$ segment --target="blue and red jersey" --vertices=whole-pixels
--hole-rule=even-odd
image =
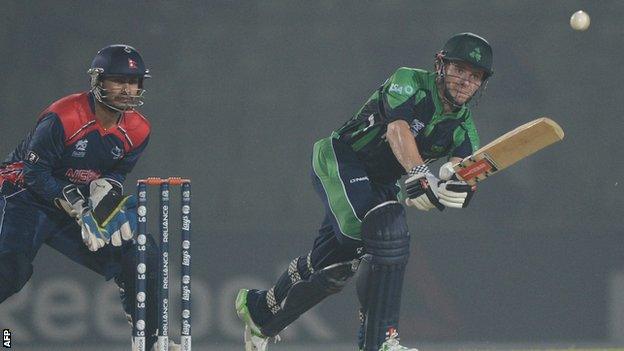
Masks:
[[[46,201],[51,201],[61,196],[63,187],[71,183],[84,187],[93,180],[102,177],[111,178],[123,183],[128,173],[132,170],[149,141],[150,125],[146,118],[137,111],[126,111],[116,125],[106,130],[97,121],[95,115],[95,101],[91,93],[84,92],[67,96],[55,102],[42,112],[35,127],[20,143],[3,163],[5,170],[10,163],[14,169],[22,167],[20,180],[24,186]]]

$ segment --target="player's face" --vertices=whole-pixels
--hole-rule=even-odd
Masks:
[[[125,109],[135,101],[140,92],[139,85],[139,77],[117,76],[109,76],[102,81],[102,87],[105,92],[107,102],[119,108]]]
[[[485,72],[466,63],[460,62],[449,62],[446,66],[446,71],[445,80],[447,89],[456,102],[461,105],[467,102],[481,86]]]

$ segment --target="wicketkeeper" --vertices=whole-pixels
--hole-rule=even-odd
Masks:
[[[141,56],[133,47],[126,45],[110,45],[97,52],[88,72],[91,80],[89,91],[66,96],[50,105],[39,117],[35,126],[1,165],[0,170],[0,303],[21,290],[33,273],[33,260],[43,244],[48,245],[77,263],[103,276],[106,280],[113,279],[119,287],[123,309],[131,321],[135,308],[135,268],[132,238],[136,225],[136,198],[124,194],[122,184],[148,144],[150,125],[146,118],[135,109],[143,104],[143,82],[150,76]],[[149,348],[154,343],[157,316],[156,297],[151,295],[156,291],[157,256],[148,254],[148,318],[145,325]],[[150,236],[148,253],[157,253],[155,242]]]
[[[400,345],[398,336],[401,293],[404,274],[409,255],[410,237],[406,223],[404,208],[399,201],[397,181],[404,176],[405,204],[423,210],[467,207],[476,188],[454,178],[450,164],[470,155],[479,148],[478,136],[468,104],[485,86],[492,73],[492,49],[486,40],[472,33],[462,33],[452,36],[436,55],[434,72],[411,68],[400,68],[375,91],[356,115],[328,137],[314,143],[312,159],[312,182],[325,207],[326,215],[310,253],[294,258],[274,286],[267,290],[241,289],[236,300],[236,309],[245,326],[244,338],[246,351],[265,351],[269,341],[301,315],[330,295],[339,292],[359,268],[356,284],[360,306],[359,349],[369,351],[415,351]],[[426,164],[443,157],[450,162],[442,166],[439,179],[432,173]]]

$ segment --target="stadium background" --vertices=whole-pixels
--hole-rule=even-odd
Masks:
[[[194,343],[198,349],[240,350],[241,327],[231,309],[235,291],[242,286],[268,287],[291,257],[308,251],[322,217],[322,207],[309,182],[312,142],[327,135],[355,113],[372,91],[400,65],[431,69],[434,54],[453,33],[471,31],[486,37],[494,47],[494,75],[474,112],[483,144],[526,121],[545,115],[557,120],[567,133],[565,140],[484,183],[468,210],[424,213],[412,209],[408,214],[413,241],[403,300],[402,337],[408,345],[492,345],[497,344],[624,345],[623,163],[622,158],[622,48],[624,4],[620,1],[454,1],[264,1],[260,2],[148,1],[3,1],[0,66],[0,153],[7,154],[33,125],[38,113],[57,98],[88,88],[86,70],[98,49],[113,42],[134,45],[143,55],[154,77],[146,83],[147,97],[143,110],[154,128],[150,146],[125,186],[132,192],[135,178],[150,175],[181,175],[193,178],[193,263]],[[35,262],[35,275],[24,291],[0,306],[0,327],[12,329],[14,350],[81,349],[127,349],[129,336],[114,287],[44,246]],[[341,295],[332,297],[288,330],[281,350],[352,349],[357,321],[353,283]],[[591,14],[592,24],[588,32],[574,32],[567,23],[571,14],[581,8]],[[177,335],[175,316],[171,334]],[[177,261],[170,264],[176,277]]]

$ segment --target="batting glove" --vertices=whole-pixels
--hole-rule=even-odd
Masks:
[[[427,165],[422,165],[414,167],[408,174],[408,177],[405,182],[405,189],[408,197],[405,202],[409,206],[413,206],[420,210],[427,211],[431,209],[436,208],[441,211],[444,210],[444,205],[439,201],[438,194],[438,188],[440,180],[432,174]]]
[[[440,167],[439,176],[443,181],[440,185],[438,191],[439,198],[441,203],[448,207],[457,208],[466,208],[476,190],[476,185],[470,185],[463,181],[458,180],[457,176],[455,173],[452,162],[447,162]]]
[[[451,180],[447,181],[443,181],[438,188],[439,202],[448,207],[455,208],[463,208],[467,207],[476,189],[476,185],[470,185],[463,181],[458,181]]]

